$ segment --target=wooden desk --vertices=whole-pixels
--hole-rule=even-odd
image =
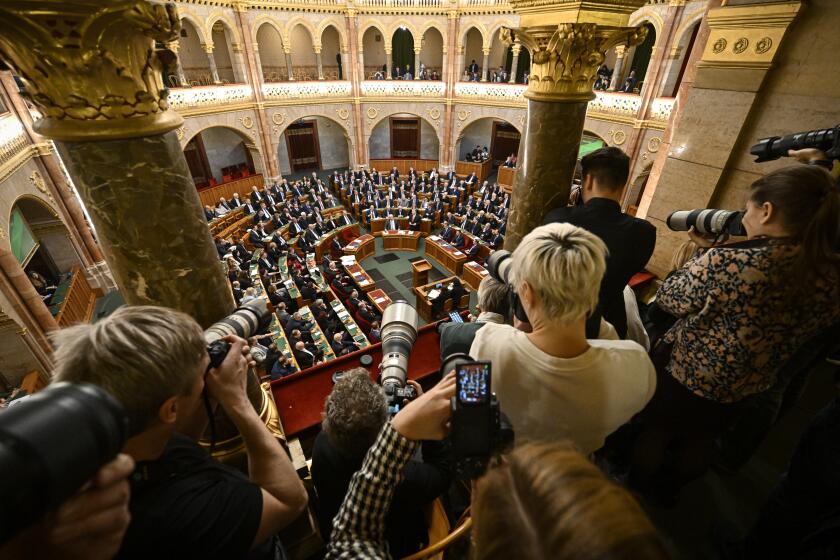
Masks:
[[[469,238],[471,243],[479,245],[479,251],[477,255],[480,258],[486,258],[494,250],[479,237],[470,233],[465,231],[459,227],[455,226],[452,226],[452,229],[456,231],[460,231],[465,237]]]
[[[368,297],[373,306],[378,310],[379,314],[384,313],[385,308],[392,303],[391,298],[381,289],[376,289],[368,292]]]
[[[356,238],[354,241],[347,244],[343,249],[344,255],[354,255],[359,263],[375,253],[375,239],[372,235],[366,234]]]
[[[272,334],[272,338],[279,352],[284,356],[290,359],[296,370],[299,371],[299,367],[294,356],[291,346],[283,330],[279,320],[276,315],[272,315],[272,318],[269,330]],[[269,374],[270,370],[265,372]]]
[[[357,261],[350,265],[342,265],[346,272],[350,276],[354,283],[361,292],[367,293],[375,288],[375,281],[366,272]]]
[[[488,158],[486,161],[479,163],[475,162],[457,161],[455,169],[457,176],[467,176],[471,173],[475,173],[477,177],[477,182],[480,184],[485,178],[489,176],[492,171],[492,158]]]
[[[350,314],[337,297],[332,300],[330,304],[347,331],[360,349],[370,346],[370,343],[367,338],[350,315]]]
[[[233,193],[239,193],[240,197],[243,201],[249,196],[252,190],[252,186],[256,186],[261,192],[264,188],[264,179],[262,174],[255,174],[246,177],[220,184],[216,186],[203,189],[198,193],[202,206],[210,205],[214,207],[218,204],[221,197],[231,200]]]
[[[432,224],[432,220],[425,218],[421,218],[420,233],[425,237],[431,234]]]
[[[484,267],[474,262],[469,262],[465,263],[464,262],[462,280],[471,288],[477,291],[480,283],[489,273]]]
[[[315,284],[317,289],[320,294],[332,294],[326,280],[318,267],[317,261],[315,259],[315,253],[310,253],[306,255],[306,267],[312,280]]]
[[[314,318],[308,306],[304,306],[298,310],[303,319],[310,322],[313,325],[310,331],[314,344],[323,352],[323,361],[328,361],[334,359],[336,357],[329,343]]]
[[[422,259],[411,263],[413,275],[413,287],[416,287],[424,285],[428,283],[428,276],[432,266],[428,261]]]
[[[330,252],[330,245],[336,236],[342,237],[345,235],[352,235],[358,238],[359,230],[358,222],[342,226],[326,234],[319,239],[315,246],[315,258],[319,263],[325,254]]]
[[[499,166],[497,173],[497,182],[506,192],[510,193],[512,189],[513,184],[517,169],[504,166]]]
[[[426,238],[425,251],[426,256],[435,259],[445,268],[455,275],[460,275],[463,263],[468,260],[468,256],[463,252],[448,243],[437,235],[433,235]]]
[[[370,159],[368,167],[371,169],[375,169],[384,174],[389,175],[392,168],[396,167],[401,177],[406,176],[412,167],[419,175],[439,166],[439,160],[423,159]]]
[[[370,225],[371,233],[375,236],[381,235],[381,232],[385,229],[385,224],[388,218],[377,218],[370,220]],[[408,218],[399,217],[395,217],[394,220],[396,220],[398,224],[401,229],[408,229]]]
[[[419,231],[403,230],[387,230],[382,233],[383,243],[383,249],[387,251],[391,250],[410,251],[417,252],[419,241],[421,235]]]
[[[416,308],[420,316],[427,322],[433,322],[435,319],[432,314],[432,305],[428,295],[440,283],[445,290],[455,278],[454,276],[439,281],[422,286],[413,288],[416,298]],[[459,303],[459,307],[468,307],[469,303],[470,293],[469,289],[465,288],[465,292]],[[447,299],[442,310],[447,313],[453,309],[451,299]]]

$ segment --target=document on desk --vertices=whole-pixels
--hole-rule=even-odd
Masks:
[[[429,292],[427,296],[429,300],[433,300],[434,299],[440,295],[440,290],[436,289],[434,289]]]

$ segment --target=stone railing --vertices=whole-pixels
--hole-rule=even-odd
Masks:
[[[589,115],[598,114],[634,118],[637,114],[641,106],[641,96],[632,94],[604,92],[596,92],[596,98],[589,102],[587,112]]]
[[[176,110],[181,111],[247,103],[253,101],[251,85],[230,85],[228,86],[210,86],[187,88],[175,88],[170,91],[168,99],[171,106]]]
[[[348,81],[314,81],[312,82],[293,82],[273,83],[263,84],[262,89],[264,97],[268,100],[274,101],[288,99],[309,99],[332,98],[343,98],[351,96],[351,83]]]
[[[528,87],[523,85],[492,83],[470,82],[459,82],[455,84],[455,97],[462,98],[468,102],[473,100],[480,101],[488,101],[494,104],[524,106],[527,100],[522,95]]]
[[[510,5],[507,0],[458,0],[458,6],[462,8],[489,8],[493,7],[498,8],[510,8]]]
[[[671,97],[663,97],[654,99],[651,104],[650,111],[651,120],[660,121],[668,121],[669,119],[675,103],[675,98]]]
[[[361,90],[362,96],[373,97],[418,97],[441,98],[445,95],[445,83],[441,81],[415,80],[408,81],[396,80],[374,80],[361,82]]]
[[[356,0],[354,5],[362,7],[376,7],[399,8],[403,7],[408,8],[442,8],[449,5],[449,0]]]
[[[16,116],[10,114],[0,119],[0,169],[4,168],[13,158],[27,147],[29,143],[22,124]]]

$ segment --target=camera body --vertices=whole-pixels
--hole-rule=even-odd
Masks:
[[[508,287],[508,295],[510,302],[510,308],[514,316],[520,321],[526,323],[530,322],[521,301],[513,287],[510,281],[510,274],[512,262],[512,252],[505,250],[496,250],[487,257],[486,266],[488,272],[492,278],[507,285]]]

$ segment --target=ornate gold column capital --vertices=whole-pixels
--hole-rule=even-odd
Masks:
[[[34,124],[35,130],[46,137],[66,141],[130,138],[163,133],[181,126],[184,120],[169,106],[161,75],[161,64],[154,48],[155,40],[165,43],[179,40],[180,22],[174,4],[154,4],[141,0],[115,0],[103,3],[97,0],[10,0],[0,4],[0,58],[18,74],[26,85],[26,95],[42,112],[44,117]]]
[[[607,50],[620,43],[635,45],[641,43],[647,35],[647,29],[643,26],[632,28],[599,26],[593,23],[564,23],[557,25],[538,26],[517,29],[501,28],[501,39],[506,44],[511,44],[514,33],[517,40],[531,51],[532,59],[528,90],[524,94],[527,98],[544,101],[586,102],[595,97],[592,88],[597,70],[604,61]]]

